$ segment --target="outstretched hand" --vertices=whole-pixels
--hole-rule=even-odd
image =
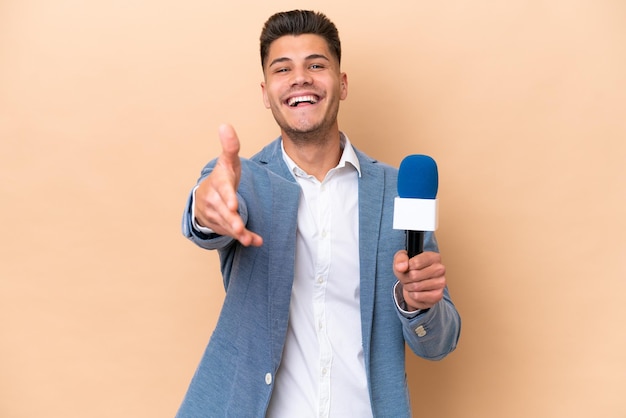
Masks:
[[[445,271],[445,267],[441,262],[441,257],[439,253],[433,252],[423,252],[409,259],[407,252],[404,249],[396,253],[394,257],[393,272],[402,285],[404,299],[408,306],[411,310],[424,309],[429,309],[442,299],[446,284]]]
[[[242,219],[238,212],[237,190],[241,176],[241,161],[239,157],[240,143],[236,133],[232,126],[226,124],[219,126],[219,135],[222,148],[222,153],[219,157],[213,170],[200,184],[195,193],[194,209],[197,224],[209,228],[219,235],[231,236],[245,246],[261,246],[263,241],[262,237],[246,229]]]

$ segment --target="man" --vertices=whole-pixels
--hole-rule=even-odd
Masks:
[[[223,153],[205,167],[188,203],[183,220],[183,233],[200,247],[219,251],[226,294],[219,320],[177,416],[181,417],[402,417],[411,415],[405,372],[405,343],[419,356],[437,361],[456,348],[461,320],[448,295],[444,270],[433,233],[425,233],[425,252],[409,259],[404,248],[404,232],[392,229],[393,201],[396,194],[397,170],[358,152],[337,126],[338,103],[348,96],[347,74],[340,72],[341,48],[336,26],[323,14],[299,10],[274,14],[266,23],[261,34],[261,57],[264,79],[261,84],[263,100],[280,127],[281,136],[250,159],[239,159],[239,141],[232,127],[223,124],[219,131]]]

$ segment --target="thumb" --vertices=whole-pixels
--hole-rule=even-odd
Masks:
[[[399,273],[405,273],[409,268],[409,258],[406,250],[399,250],[394,256],[393,265],[394,263],[394,270]]]
[[[240,143],[234,128],[228,124],[221,124],[218,131],[222,148],[222,156],[221,154],[222,163],[232,169],[236,169],[240,164],[239,156],[238,155],[240,148]]]
[[[222,148],[222,153],[218,158],[216,167],[212,174],[219,185],[219,192],[222,198],[229,210],[236,211],[238,205],[235,193],[238,187],[241,175],[241,162],[239,158],[240,143],[234,128],[228,124],[223,124],[219,126],[218,131]]]

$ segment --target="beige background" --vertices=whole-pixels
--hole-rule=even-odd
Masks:
[[[459,349],[442,362],[432,363],[411,358],[408,371],[416,417],[626,417],[626,117],[626,4],[622,0],[470,1],[255,1],[143,0],[83,1],[3,0],[0,7],[0,417],[173,417],[214,325],[223,296],[216,255],[198,249],[182,237],[179,226],[184,202],[203,164],[218,153],[217,125],[231,121],[243,140],[243,156],[249,156],[278,134],[272,118],[261,102],[258,39],[263,22],[273,12],[297,7],[323,10],[338,24],[344,47],[343,69],[349,74],[350,90],[340,114],[340,124],[359,148],[396,166],[407,153],[428,153],[438,161],[440,172],[440,242],[451,292],[464,320]]]

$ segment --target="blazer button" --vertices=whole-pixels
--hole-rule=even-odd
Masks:
[[[418,337],[423,337],[427,334],[426,330],[423,325],[421,325],[415,329],[415,333],[416,333]]]
[[[267,373],[265,376],[265,381],[267,385],[270,385],[272,382],[272,375],[271,373]]]

